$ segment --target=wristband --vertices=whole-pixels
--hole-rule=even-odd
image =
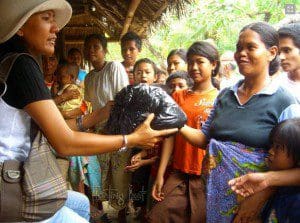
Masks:
[[[127,150],[127,146],[128,142],[127,137],[126,135],[123,135],[123,138],[122,147],[117,151],[122,152],[123,152]]]
[[[79,130],[79,131],[83,132],[87,131],[86,130],[83,125],[83,119],[84,115],[82,115],[77,117],[76,118],[76,125]]]

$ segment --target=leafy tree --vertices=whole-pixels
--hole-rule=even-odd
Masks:
[[[269,22],[271,24],[275,24],[285,17],[284,12],[285,4],[295,4],[298,10],[300,7],[300,0],[196,0],[191,5],[187,5],[184,14],[179,19],[172,10],[166,13],[163,17],[162,24],[152,28],[146,46],[145,45],[141,56],[150,58],[157,62],[161,63],[162,58],[166,58],[169,51],[176,48],[188,48],[194,41],[208,39],[213,39],[220,52],[227,50],[235,50],[235,46],[239,31],[244,26],[252,22],[261,21]],[[115,57],[116,53],[112,52],[111,56]],[[117,58],[121,58],[120,53]]]

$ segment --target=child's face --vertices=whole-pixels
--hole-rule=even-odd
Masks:
[[[101,44],[101,42],[97,39],[92,38],[86,43],[85,48],[85,53],[87,60],[91,62],[92,64],[95,63],[100,63],[104,61],[105,57],[106,51]]]
[[[287,151],[288,150],[284,147],[286,146],[280,145],[275,143],[275,145],[274,143],[269,151],[269,156],[267,159],[268,165],[271,171],[272,170],[281,170],[290,169],[294,167],[295,165],[295,163],[291,155],[289,157]]]
[[[170,74],[176,71],[185,71],[187,70],[187,66],[185,62],[180,56],[175,54],[175,55],[170,56],[168,59],[167,63],[168,65],[167,70],[169,74]]]
[[[74,83],[74,80],[73,75],[69,74],[67,71],[67,67],[62,67],[61,69],[60,67],[58,74],[58,78],[59,84],[63,86],[64,85]]]
[[[136,84],[142,83],[153,84],[156,80],[156,76],[152,65],[148,63],[143,62],[138,65],[134,71],[134,80]]]
[[[129,64],[133,65],[136,61],[138,55],[140,51],[139,50],[136,45],[136,42],[134,41],[126,41],[122,44],[121,49],[122,56],[126,64]]]
[[[179,78],[175,78],[171,80],[168,85],[171,90],[171,93],[176,92],[174,91],[188,89],[187,81],[185,79]]]
[[[51,55],[53,56],[43,56],[42,58],[43,68],[44,76],[46,76],[53,75],[56,69],[57,69],[58,61],[55,55]]]
[[[212,71],[216,68],[216,64],[215,63],[211,63],[207,58],[199,55],[191,55],[188,59],[188,72],[190,76],[194,81],[196,83],[210,82],[211,81],[211,77]]]
[[[75,64],[80,67],[81,66],[82,58],[80,53],[79,52],[76,52],[72,53],[72,54],[68,56],[67,61],[72,64]]]
[[[161,84],[165,84],[167,77],[167,75],[163,73],[160,73],[156,75],[157,77],[156,83]]]

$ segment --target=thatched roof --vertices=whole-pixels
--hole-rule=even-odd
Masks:
[[[128,31],[133,31],[140,35],[142,38],[146,38],[149,28],[152,25],[160,21],[163,13],[169,10],[174,10],[179,14],[183,13],[184,6],[186,3],[190,3],[194,0],[68,0],[72,6],[73,10],[73,15],[70,21],[60,34],[65,49],[71,46],[78,46],[82,45],[84,38],[88,35],[94,33],[101,33],[106,35],[109,41],[119,41],[120,37]]]

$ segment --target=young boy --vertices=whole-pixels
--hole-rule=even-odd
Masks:
[[[142,42],[140,38],[136,33],[132,32],[127,32],[121,39],[121,50],[122,56],[124,60],[122,63],[125,68],[127,74],[129,79],[129,84],[134,84],[133,67],[139,54],[141,51],[142,46]]]
[[[167,78],[166,83],[169,89],[169,93],[172,94],[176,91],[179,90],[184,90],[189,88],[193,86],[193,81],[186,71],[175,71]]]

